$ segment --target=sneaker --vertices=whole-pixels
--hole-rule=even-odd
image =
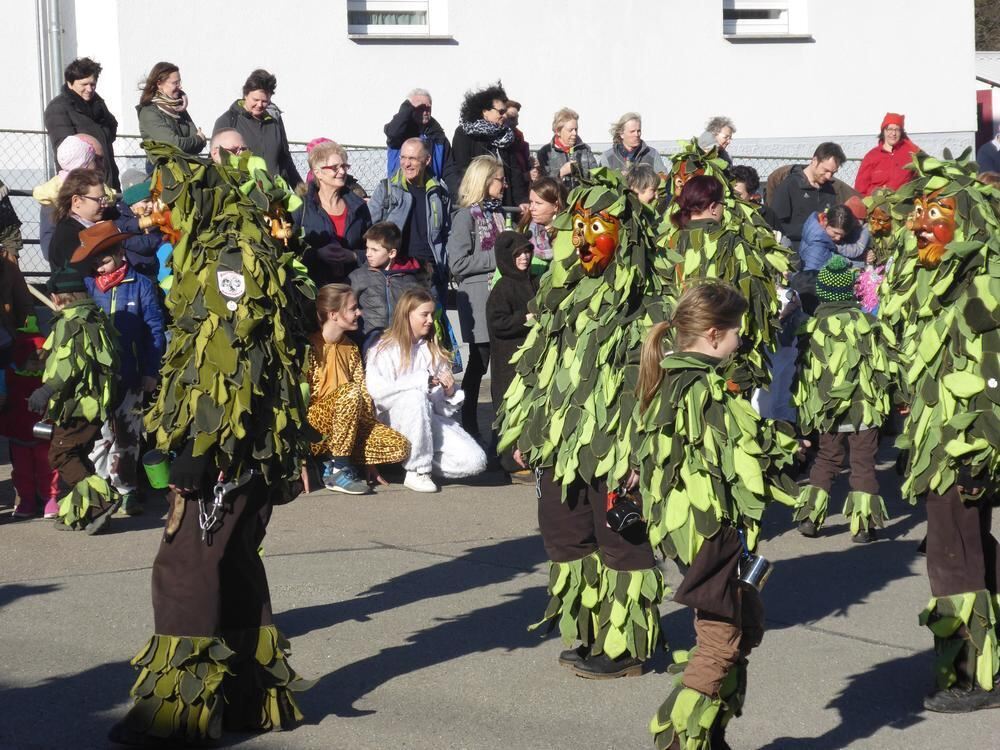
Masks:
[[[818,530],[814,522],[810,519],[806,519],[801,521],[798,527],[799,533],[808,538],[814,538],[818,536]]]
[[[965,713],[983,709],[1000,708],[1000,687],[996,687],[990,691],[983,690],[977,683],[971,686],[957,686],[944,690],[940,690],[925,698],[923,704],[925,709],[936,712],[945,713]]]
[[[598,655],[589,655],[578,664],[573,667],[574,674],[585,679],[613,679],[630,676],[641,676],[643,668],[643,663],[634,657],[624,656],[617,659],[611,659],[605,652]]]
[[[144,509],[141,500],[137,494],[133,493],[126,493],[123,497],[119,511],[122,515],[129,516],[136,516],[142,514]]]
[[[429,493],[434,493],[438,491],[438,487],[431,478],[430,474],[407,471],[404,481],[404,486],[416,492]]]
[[[558,659],[558,663],[562,666],[571,667],[575,667],[585,661],[589,654],[589,646],[581,645],[574,649],[565,650],[560,653]]]
[[[11,518],[14,520],[20,520],[33,519],[35,515],[34,511],[25,510],[21,504],[17,506],[15,506],[11,514]]]
[[[851,542],[859,544],[867,544],[876,541],[877,537],[874,528],[870,528],[866,530],[862,529],[852,536]]]
[[[323,476],[323,483],[326,488],[333,491],[354,495],[361,495],[368,494],[370,490],[366,482],[358,478],[352,466],[337,466],[331,462],[326,466]]]
[[[45,512],[43,518],[46,519],[56,519],[59,515],[58,511],[49,511]]]
[[[534,471],[527,469],[523,469],[509,473],[509,477],[512,483],[527,484],[534,485],[536,480]]]

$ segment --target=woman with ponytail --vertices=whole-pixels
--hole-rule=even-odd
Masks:
[[[756,233],[742,231],[725,222],[725,189],[719,178],[699,174],[686,182],[677,200],[677,211],[670,216],[676,230],[667,239],[668,252],[674,252],[682,280],[694,277],[722,279],[738,287],[751,302],[740,332],[744,342],[733,368],[727,375],[746,393],[756,387],[765,387],[770,383],[769,354],[777,350],[779,329],[778,319],[781,309],[776,286],[787,266],[784,250],[760,247],[755,241]]]
[[[680,298],[670,321],[652,326],[641,351],[633,463],[638,469],[649,542],[681,565],[686,572],[673,600],[694,608],[697,647],[689,652],[675,652],[675,660],[684,667],[681,679],[649,725],[657,747],[725,747],[724,728],[744,703],[746,657],[763,637],[763,610],[757,590],[737,581],[739,560],[756,546],[764,505],[775,500],[794,506],[796,486],[781,470],[793,460],[798,445],[790,431],[760,417],[722,373],[726,363],[739,348],[748,301],[733,285],[714,279],[689,285]]]

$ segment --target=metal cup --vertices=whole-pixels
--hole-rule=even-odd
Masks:
[[[34,437],[41,440],[51,440],[53,435],[54,427],[52,423],[45,421],[39,421],[33,427],[32,432]]]
[[[740,558],[738,566],[738,577],[739,581],[753,588],[759,592],[763,588],[773,569],[772,564],[765,558],[761,556],[753,554],[748,554]]]

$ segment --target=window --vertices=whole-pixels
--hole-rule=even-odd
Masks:
[[[447,0],[347,0],[348,34],[352,37],[417,37],[424,38],[446,35]]]
[[[805,4],[804,0],[723,0],[723,35],[728,39],[778,38],[808,38]]]

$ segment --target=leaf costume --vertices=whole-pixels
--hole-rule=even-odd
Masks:
[[[104,479],[93,474],[93,465],[81,462],[75,454],[87,455],[92,448],[101,424],[110,418],[116,402],[118,369],[117,334],[109,319],[93,300],[89,298],[69,303],[54,315],[51,331],[43,347],[47,353],[42,378],[43,384],[52,390],[46,414],[55,425],[50,457],[51,466],[59,471],[60,480],[59,521],[73,529],[85,529],[93,519],[109,510],[117,499],[117,494]]]
[[[868,214],[867,219],[871,240],[870,250],[874,253],[874,261],[868,264],[859,276],[856,285],[856,295],[865,312],[874,312],[879,306],[879,290],[897,254],[905,230],[904,223],[905,217],[912,206],[900,203],[898,194],[888,188],[879,188],[863,199]]]
[[[727,375],[746,392],[770,384],[770,353],[777,350],[780,328],[778,317],[782,307],[775,284],[790,270],[790,250],[779,244],[755,206],[736,197],[725,174],[727,163],[717,156],[716,148],[704,153],[693,138],[672,156],[671,182],[675,199],[689,178],[699,175],[715,176],[723,186],[723,214],[721,224],[710,220],[692,220],[685,229],[678,229],[667,219],[657,243],[677,266],[678,285],[682,287],[687,279],[696,277],[722,279],[735,285],[750,303],[741,331],[745,343]],[[667,214],[673,215],[679,210],[676,199]]]
[[[976,181],[976,168],[967,151],[956,161],[936,159],[920,152],[913,157],[916,178],[898,192],[913,204],[889,296],[883,300],[882,313],[904,326],[904,380],[912,406],[897,445],[908,453],[903,494],[911,499],[925,497],[927,509],[927,566],[933,599],[919,619],[934,634],[939,688],[960,687],[959,696],[975,696],[975,690],[995,692],[1000,660],[997,644],[997,556],[1000,546],[990,532],[990,507],[996,503],[1000,470],[1000,195],[995,188]],[[937,700],[951,700],[948,695],[929,697],[924,706],[939,711]]]
[[[746,657],[763,635],[763,612],[753,591],[735,582],[740,557],[756,547],[763,510],[771,500],[794,506],[797,487],[781,470],[791,462],[799,446],[788,424],[762,419],[720,372],[727,363],[696,352],[669,353],[662,361],[663,381],[645,409],[639,408],[636,415],[635,456],[651,543],[684,566],[685,576],[673,599],[695,608],[695,628],[699,645],[689,655],[680,651],[675,657],[684,672],[650,724],[656,748],[669,748],[676,738],[681,747],[706,750],[717,745],[715,740],[733,715],[738,715],[746,688]]]
[[[805,343],[799,357],[793,401],[798,411],[798,420],[805,435],[816,431],[823,435],[879,429],[891,413],[893,402],[892,396],[899,372],[895,337],[890,328],[859,309],[855,301],[843,302],[822,302],[805,325],[803,336]],[[872,525],[882,527],[887,517],[884,501],[878,492],[867,492],[854,482],[852,465],[852,491],[845,502],[844,515],[850,518],[852,534],[869,530]],[[828,512],[829,488],[811,482],[802,489],[802,504],[794,519],[801,522],[808,518],[817,529],[823,525]]]
[[[282,244],[283,216],[299,202],[279,178],[269,176],[262,160],[246,151],[237,158],[220,151],[221,165],[164,144],[147,142],[142,145],[156,166],[153,177],[178,237],[171,256],[173,282],[165,302],[171,315],[169,343],[162,365],[162,383],[145,423],[160,450],[177,452],[176,462],[201,460],[200,480],[190,493],[170,492],[167,528],[153,567],[154,635],[132,663],[141,670],[132,692],[135,703],[110,735],[117,742],[203,743],[219,739],[223,727],[261,731],[290,727],[302,718],[291,693],[308,687],[287,664],[288,643],[274,627],[265,571],[258,551],[273,504],[287,502],[298,494],[298,480],[313,432],[307,427],[306,322],[314,319],[314,289],[294,255]]]
[[[644,534],[626,538],[608,530],[605,518],[607,492],[629,472],[628,430],[634,409],[640,347],[648,328],[668,317],[674,297],[672,266],[655,248],[652,218],[617,173],[601,168],[583,176],[568,198],[569,209],[555,219],[554,257],[529,308],[536,318],[523,345],[511,359],[516,374],[498,411],[499,452],[516,446],[527,464],[542,471],[538,481],[540,527],[550,558],[550,602],[541,624],[559,628],[567,645],[577,638],[596,655],[645,659],[660,640],[657,604],[663,597],[663,582]],[[580,538],[567,548],[554,539],[568,529],[579,530]],[[608,555],[621,569],[609,568]]]

